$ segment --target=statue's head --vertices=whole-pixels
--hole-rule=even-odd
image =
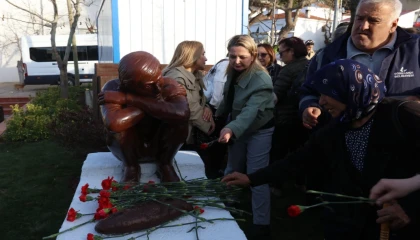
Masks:
[[[119,74],[120,86],[120,90],[127,92],[132,92],[137,93],[143,95],[156,95],[159,91],[159,83],[162,76],[161,75],[160,63],[154,56],[149,53],[142,51],[138,51],[127,54],[120,61],[118,70]]]

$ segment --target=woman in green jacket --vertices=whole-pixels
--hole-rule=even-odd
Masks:
[[[235,171],[252,173],[269,165],[272,134],[274,130],[274,118],[273,111],[274,107],[273,86],[271,78],[264,67],[260,63],[257,58],[257,47],[254,41],[250,36],[244,35],[236,35],[228,42],[229,61],[229,65],[227,69],[227,80],[224,89],[224,97],[216,113],[217,116],[230,115],[231,120],[220,132],[219,142],[224,143],[229,143],[227,167],[224,174],[228,174]],[[269,235],[270,213],[270,193],[268,184],[252,188],[253,228],[252,235],[261,238]]]

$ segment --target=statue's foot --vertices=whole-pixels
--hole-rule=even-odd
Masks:
[[[171,165],[163,165],[159,167],[160,173],[161,182],[179,182],[180,180],[180,179],[177,174],[173,166]]]
[[[126,183],[135,182],[135,183],[139,182],[140,176],[140,169],[138,165],[136,166],[125,166],[124,169],[123,177],[121,181]]]

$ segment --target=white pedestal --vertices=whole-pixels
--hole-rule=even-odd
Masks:
[[[93,153],[88,155],[83,165],[80,181],[69,208],[73,208],[81,213],[94,213],[98,206],[96,201],[82,202],[78,199],[81,194],[81,187],[88,182],[90,188],[101,188],[101,182],[109,176],[113,176],[115,180],[119,181],[122,176],[122,163],[108,152],[102,153]],[[238,240],[246,239],[246,236],[235,221],[215,221],[213,224],[209,223],[199,223],[200,226],[205,227],[205,229],[198,229],[199,240],[223,240],[227,239]],[[177,163],[181,173],[186,180],[205,177],[204,165],[198,154],[190,151],[179,151],[175,157]],[[158,229],[149,235],[149,240],[161,240],[165,239],[176,240],[196,240],[195,230],[187,233],[194,225],[187,225],[176,227]],[[90,223],[73,230],[62,234],[57,237],[57,240],[86,240],[88,233],[99,235],[94,229],[95,223]],[[156,182],[160,182],[155,173],[157,167],[153,164],[141,164],[142,169],[141,182],[147,182],[151,180]],[[231,214],[227,211],[215,208],[206,207],[204,213],[200,216],[207,219],[220,218],[232,218]],[[62,231],[87,221],[94,217],[89,215],[70,222],[65,219],[60,229]],[[192,216],[184,216],[169,225],[196,221]],[[127,239],[141,235],[143,232],[138,232],[123,237],[111,238],[118,240]],[[148,238],[145,236],[137,239],[142,240]]]

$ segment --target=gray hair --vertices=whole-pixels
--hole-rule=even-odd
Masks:
[[[391,7],[392,10],[393,8],[393,15],[391,19],[393,21],[399,17],[402,11],[402,3],[398,0],[360,0],[359,4],[358,4],[356,9],[356,13],[358,12],[361,5],[364,4],[385,4]]]

